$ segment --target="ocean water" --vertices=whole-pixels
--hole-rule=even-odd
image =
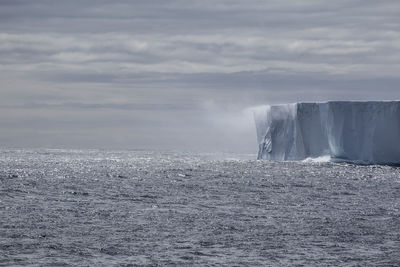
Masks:
[[[0,266],[61,266],[65,265],[88,266],[259,266],[400,266],[400,168],[385,166],[362,166],[322,162],[274,162],[253,160],[257,155],[213,154],[200,154],[173,152],[136,151],[60,150],[0,150]]]

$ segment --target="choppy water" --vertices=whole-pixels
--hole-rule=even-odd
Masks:
[[[306,266],[400,266],[400,168],[384,166],[361,166],[327,163],[277,162],[246,160],[256,155],[223,155],[140,151],[118,152],[54,150],[2,150],[0,155],[0,265],[95,265],[198,265],[202,266],[221,265]]]

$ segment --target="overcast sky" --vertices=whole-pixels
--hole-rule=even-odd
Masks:
[[[120,1],[84,0],[74,1],[34,0],[0,0],[0,147],[22,147],[136,149],[175,149],[213,151],[257,152],[254,123],[246,108],[257,105],[303,101],[343,100],[400,99],[400,1],[352,0],[321,1],[317,0],[292,1],[230,0],[142,0]]]

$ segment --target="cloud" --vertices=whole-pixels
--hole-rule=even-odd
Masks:
[[[379,35],[376,40],[350,39],[346,38],[334,39],[325,36],[328,30],[314,35],[314,39],[305,38],[299,39],[292,37],[273,37],[262,33],[258,36],[246,33],[229,34],[167,35],[135,35],[116,33],[92,34],[79,35],[75,34],[0,34],[1,69],[5,71],[27,70],[35,72],[49,71],[66,73],[71,72],[88,72],[104,74],[116,73],[120,74],[147,73],[218,73],[253,72],[264,71],[268,73],[276,72],[289,74],[306,72],[374,76],[396,76],[399,69],[400,49],[400,35],[394,36],[389,40],[379,41]]]
[[[75,109],[73,110],[82,109],[103,109],[124,110],[128,110],[132,111],[137,110],[149,110],[153,111],[158,110],[181,110],[194,109],[196,108],[191,106],[185,105],[178,105],[163,103],[164,104],[134,103],[123,103],[125,104],[117,103],[89,103],[69,102],[65,102],[56,104],[38,103],[33,102],[29,103],[26,103],[22,105],[6,105],[0,106],[0,108],[6,108],[29,109]]]
[[[45,129],[67,110],[86,118],[88,125],[102,119],[104,109],[114,114],[113,121],[123,121],[114,128],[125,134],[124,124],[139,125],[134,129],[147,137],[136,134],[132,145],[144,143],[158,147],[156,135],[162,133],[168,137],[162,146],[176,147],[178,141],[191,145],[191,135],[201,139],[201,129],[215,127],[215,135],[228,133],[219,131],[215,122],[232,121],[247,106],[270,103],[335,99],[399,99],[398,87],[400,67],[400,5],[398,1],[386,0],[382,1],[364,0],[338,1],[306,0],[299,1],[223,0],[188,1],[184,0],[93,1],[5,0],[0,2],[0,106],[12,108],[11,119],[19,114],[29,115],[29,110],[36,110],[34,121],[40,121],[46,111],[53,116],[51,121],[41,123]],[[224,140],[208,138],[199,143],[203,147],[214,147]],[[10,138],[16,125],[7,124],[7,141],[18,145],[18,139]],[[80,132],[81,124],[72,124],[69,132]],[[141,121],[139,113],[154,124],[135,123]],[[221,108],[212,108],[203,104],[211,101]],[[123,112],[135,114],[132,121]],[[25,128],[23,136],[29,135],[30,128]],[[52,143],[57,143],[56,134]],[[35,140],[42,140],[39,134]],[[231,124],[225,128],[235,128]]]

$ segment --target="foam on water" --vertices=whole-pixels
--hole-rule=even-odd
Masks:
[[[303,162],[317,162],[315,163],[329,162],[331,161],[331,157],[328,155],[324,155],[326,156],[322,156],[314,158],[310,157],[303,160]]]

